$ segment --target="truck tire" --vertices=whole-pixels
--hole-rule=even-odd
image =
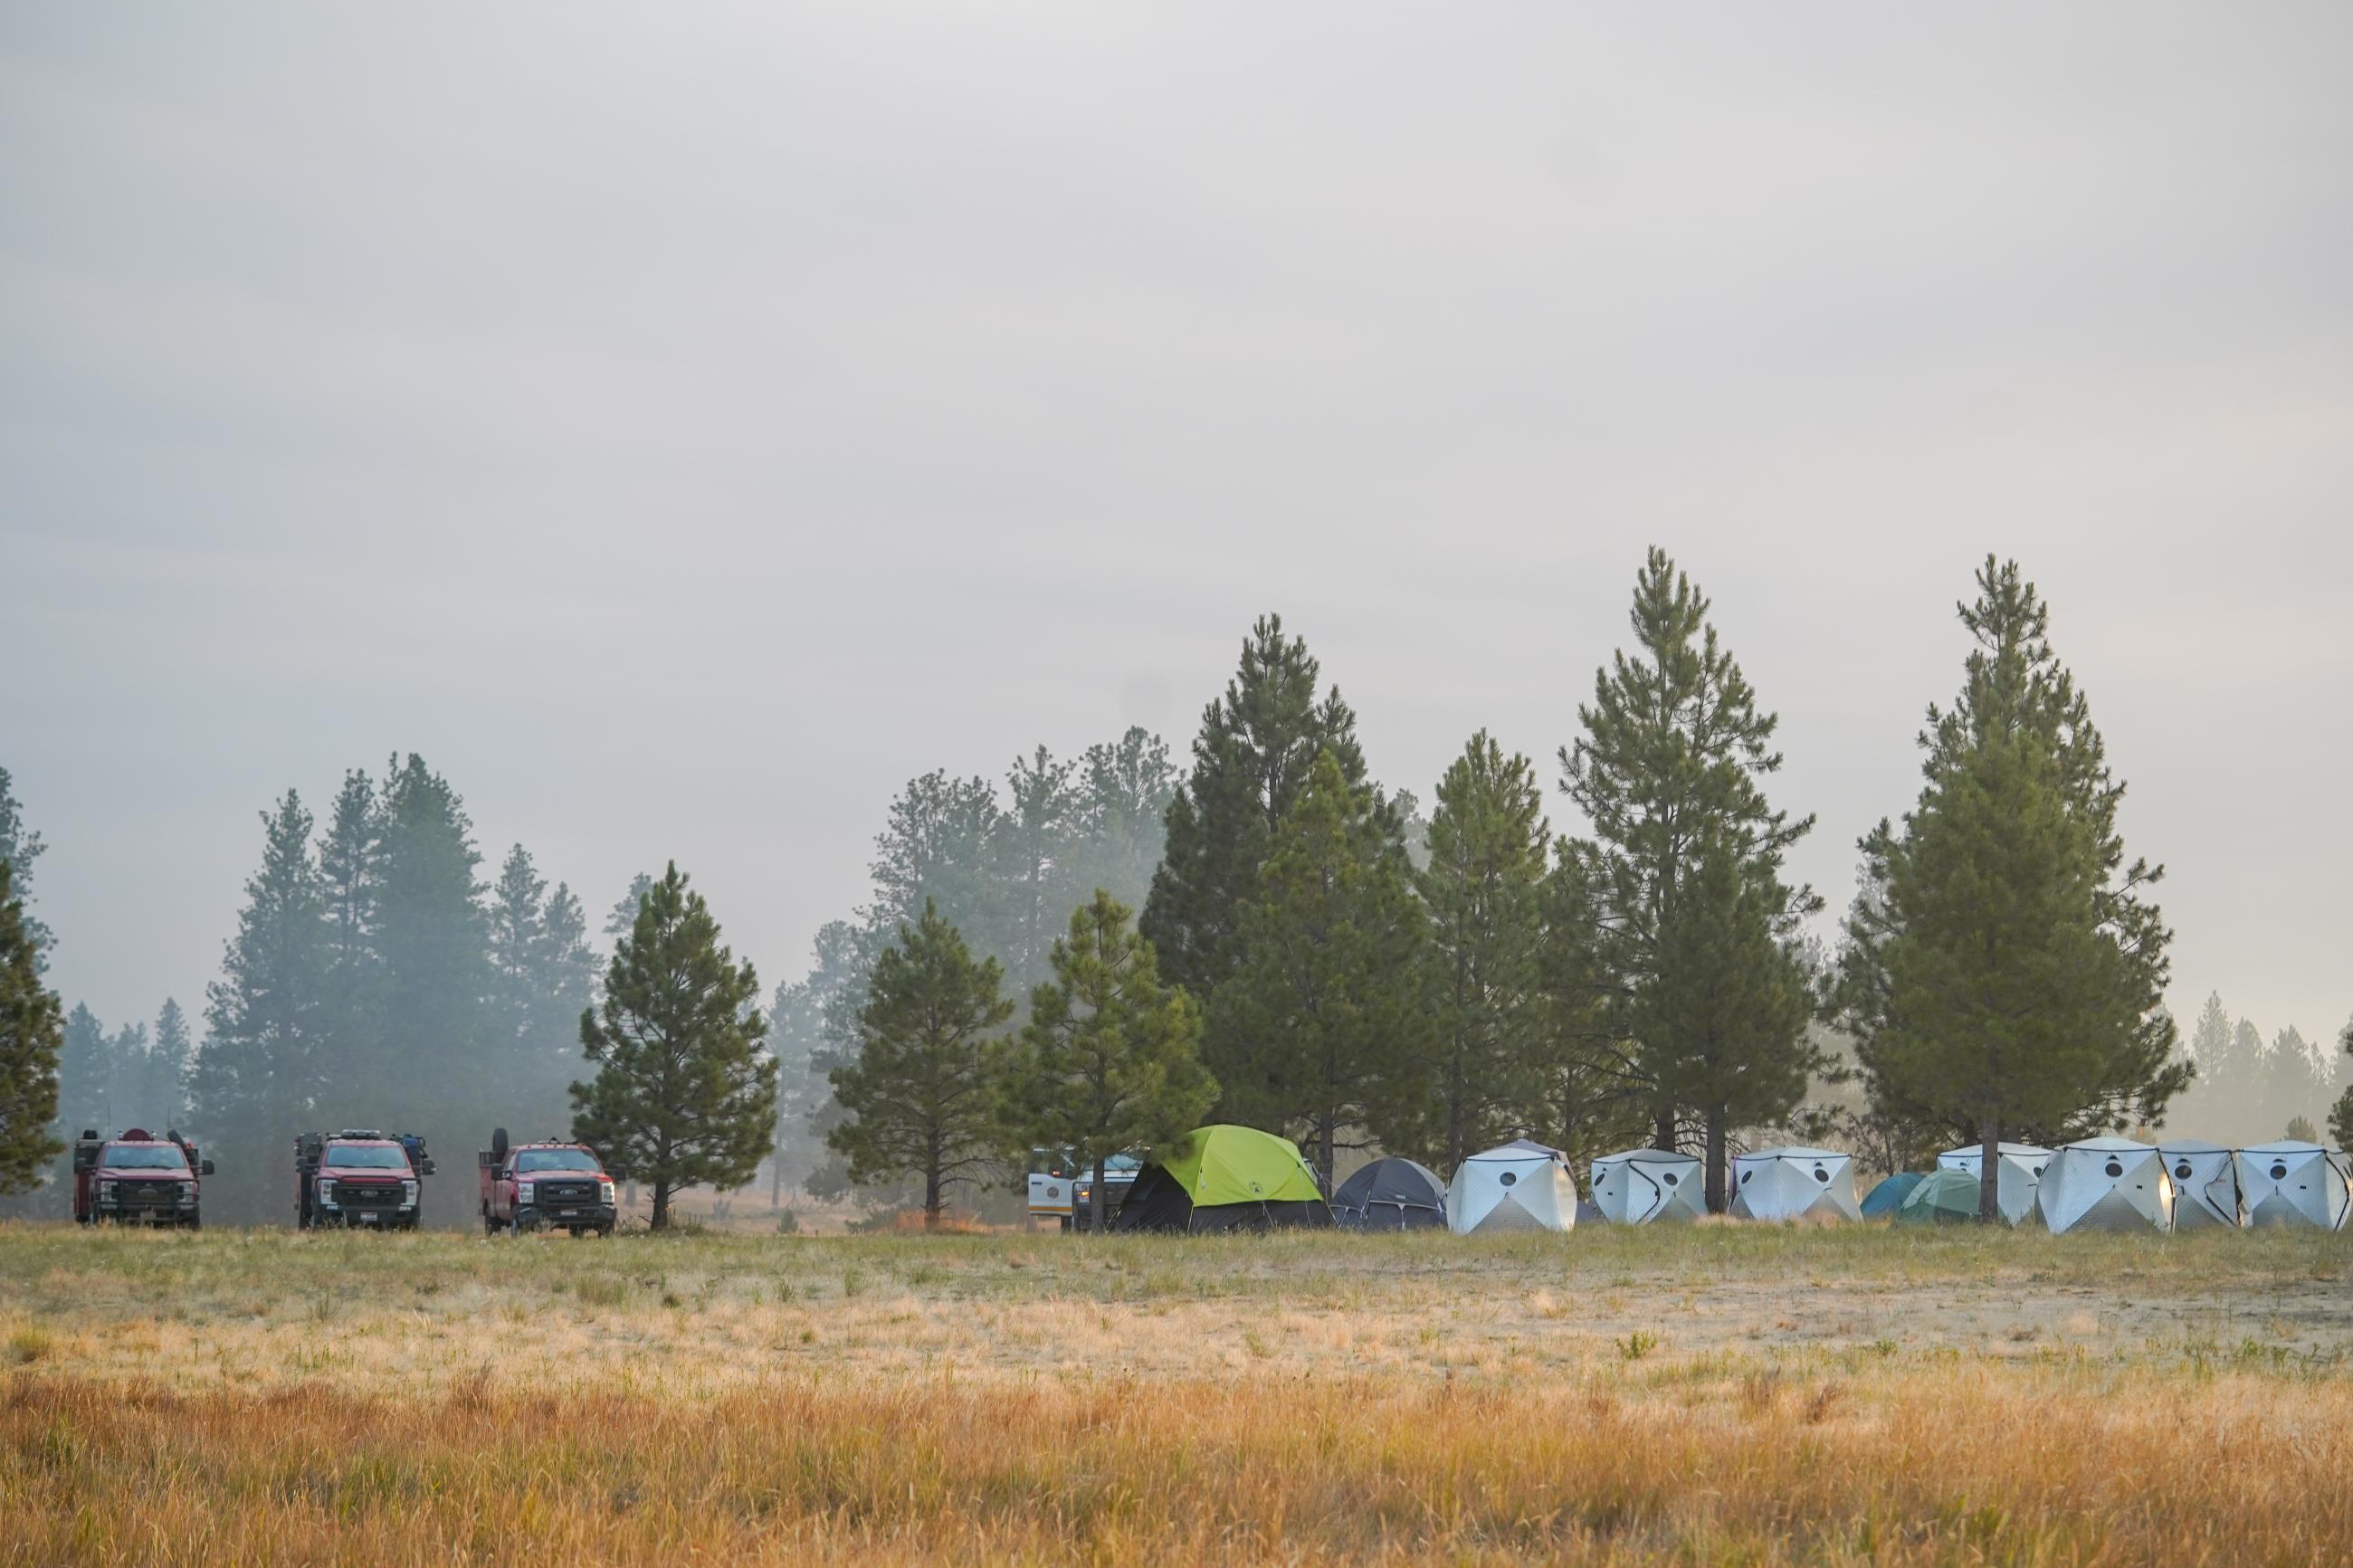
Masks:
[[[502,1127],[493,1129],[491,1150],[495,1158],[501,1162],[510,1148],[510,1139],[507,1130]]]
[[[200,1215],[191,1215],[184,1223],[185,1228],[191,1231],[201,1231],[202,1223]]]

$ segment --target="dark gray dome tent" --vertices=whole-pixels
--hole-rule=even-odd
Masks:
[[[1388,1157],[1367,1163],[1341,1184],[1331,1201],[1335,1223],[1345,1228],[1384,1230],[1445,1227],[1445,1184],[1430,1170],[1409,1158]]]

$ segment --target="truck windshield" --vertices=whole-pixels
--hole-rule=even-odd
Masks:
[[[185,1171],[187,1167],[184,1155],[176,1146],[169,1144],[117,1144],[109,1146],[104,1156],[104,1163],[111,1168]]]
[[[322,1164],[344,1168],[406,1170],[409,1166],[405,1151],[396,1146],[330,1145],[323,1154]]]
[[[551,1171],[600,1171],[601,1167],[595,1156],[584,1150],[557,1149],[518,1152],[514,1166],[518,1173]]]

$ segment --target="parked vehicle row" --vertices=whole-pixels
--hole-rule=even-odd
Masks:
[[[414,1132],[348,1128],[301,1133],[293,1140],[296,1228],[417,1229],[423,1215],[424,1181],[437,1173],[423,1136]],[[487,1235],[564,1229],[573,1236],[611,1236],[617,1222],[617,1179],[589,1145],[559,1138],[516,1144],[501,1127],[477,1157],[480,1215]],[[111,1138],[86,1129],[73,1143],[73,1213],[78,1222],[201,1227],[200,1178],[215,1173],[215,1164],[174,1130],[159,1136],[136,1126]]]

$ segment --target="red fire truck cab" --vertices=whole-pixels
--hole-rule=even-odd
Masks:
[[[73,1215],[79,1223],[116,1222],[200,1228],[199,1177],[214,1173],[214,1162],[200,1158],[196,1148],[174,1130],[159,1138],[142,1128],[131,1128],[113,1140],[103,1138],[94,1130],[85,1130],[73,1145]]]
[[[481,1212],[487,1236],[509,1229],[520,1234],[543,1229],[565,1229],[575,1238],[590,1233],[609,1237],[617,1219],[616,1173],[608,1173],[594,1151],[583,1143],[554,1141],[512,1144],[504,1127],[494,1130],[490,1149],[477,1153]]]

